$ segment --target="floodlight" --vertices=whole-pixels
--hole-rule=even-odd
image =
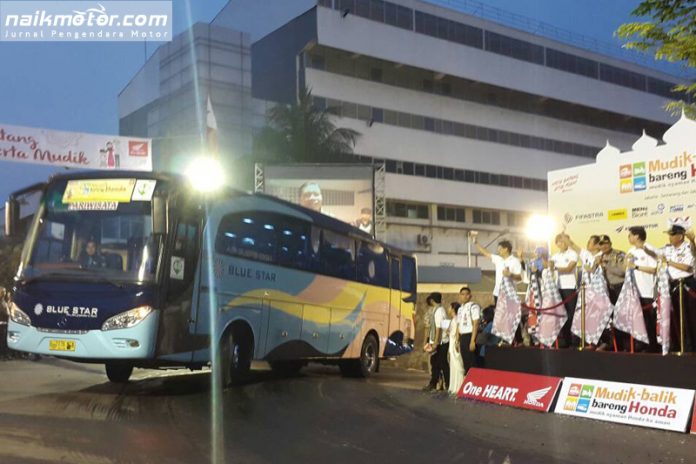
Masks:
[[[528,238],[534,241],[544,242],[548,242],[555,229],[555,221],[550,217],[545,215],[535,214],[528,219],[526,226],[526,234]]]
[[[210,156],[200,156],[192,160],[186,169],[186,174],[193,188],[202,192],[212,192],[221,188],[225,182],[225,177],[223,167],[217,159]]]

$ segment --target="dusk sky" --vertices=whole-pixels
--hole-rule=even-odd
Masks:
[[[0,121],[6,124],[105,134],[118,134],[117,95],[144,63],[144,43],[124,42],[101,43],[43,42],[0,42],[0,61],[2,65],[2,84],[0,88]],[[487,4],[608,42],[618,43],[613,34],[618,25],[631,20],[630,13],[638,4],[638,0],[486,0]],[[182,31],[192,23],[211,20],[227,0],[203,0],[197,1],[173,0],[174,34]],[[29,164],[0,161],[3,178],[0,188],[0,199],[4,199],[9,192],[38,181],[45,180],[52,170]],[[149,43],[147,53],[152,53],[158,44]]]

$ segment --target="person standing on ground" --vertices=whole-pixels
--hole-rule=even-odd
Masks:
[[[448,351],[449,373],[449,383],[448,392],[453,395],[457,394],[464,380],[465,372],[465,367],[462,359],[464,347],[460,345],[458,333],[459,329],[457,322],[457,312],[460,308],[460,303],[452,302],[448,311],[448,315],[450,322],[448,329],[449,340],[450,340]]]
[[[479,323],[481,316],[481,309],[479,305],[472,301],[472,295],[471,290],[467,285],[460,289],[459,296],[460,306],[457,314],[457,318],[460,349],[465,371],[476,365],[476,340],[479,330]]]
[[[565,304],[565,308],[568,315],[568,318],[561,331],[566,347],[573,345],[572,338],[571,328],[577,302],[577,295],[573,297],[577,290],[577,283],[576,270],[579,257],[575,251],[569,248],[569,243],[565,234],[560,234],[555,237],[555,244],[559,248],[559,252],[553,255],[549,262],[550,269],[555,271],[557,275],[557,282],[560,295]]]
[[[447,331],[443,330],[447,320],[447,313],[445,309],[442,305],[442,294],[438,292],[432,292],[426,299],[426,303],[433,308],[430,324],[429,340],[428,344],[432,353],[430,358],[431,368],[431,378],[429,384],[423,389],[427,391],[436,391],[439,379],[442,377],[445,382],[445,388],[448,389],[449,385],[449,367],[447,358],[449,346],[449,336]]]
[[[657,263],[656,259],[645,251],[646,245],[647,234],[644,227],[637,226],[629,228],[628,241],[632,246],[627,253],[627,267],[633,270],[636,285],[640,297],[640,301],[647,331],[649,344],[646,348],[642,342],[636,341],[639,351],[658,352],[659,348],[657,343],[656,322],[657,315],[654,303],[654,297],[655,279],[657,268]]]

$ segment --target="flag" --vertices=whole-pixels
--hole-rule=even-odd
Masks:
[[[525,299],[527,307],[532,308],[540,308],[542,305],[540,284],[537,272],[531,272],[529,278],[529,283]],[[528,312],[527,326],[529,334],[536,340],[537,340],[536,332],[538,327],[539,317],[538,309],[529,309]]]
[[[207,131],[207,140],[208,150],[211,155],[218,156],[218,128],[216,118],[214,113],[210,96],[208,94],[207,103],[206,123]]]
[[[598,343],[602,333],[609,323],[614,308],[610,301],[608,293],[606,281],[601,268],[597,267],[591,274],[587,272],[583,273],[583,281],[585,284],[585,341],[592,344]],[[579,296],[571,328],[572,333],[582,338],[582,312],[581,308],[582,302],[582,295]]]
[[[662,354],[666,356],[669,352],[671,339],[670,327],[671,321],[672,302],[671,299],[668,273],[667,266],[663,265],[658,271],[657,284],[657,340],[662,346]]]
[[[630,334],[635,339],[645,343],[649,343],[640,297],[635,281],[634,269],[627,269],[623,286],[616,303],[614,314],[614,326],[619,330]]]
[[[520,301],[510,277],[504,276],[501,283],[501,287],[496,306],[492,329],[492,333],[508,343],[512,343],[516,331],[521,319],[521,305]]]
[[[544,269],[542,273],[542,279],[541,283],[542,293],[542,308],[552,308],[541,313],[537,331],[537,337],[541,343],[550,348],[555,342],[561,330],[568,318],[565,306],[561,304],[562,300],[557,284],[552,271],[548,269]]]

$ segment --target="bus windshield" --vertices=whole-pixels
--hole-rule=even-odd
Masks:
[[[131,201],[131,196],[106,200],[70,201],[66,182],[48,189],[28,237],[19,278],[24,279],[67,276],[71,278],[88,280],[101,279],[139,283],[153,281],[156,275],[157,260],[161,237],[152,235],[151,201]]]

